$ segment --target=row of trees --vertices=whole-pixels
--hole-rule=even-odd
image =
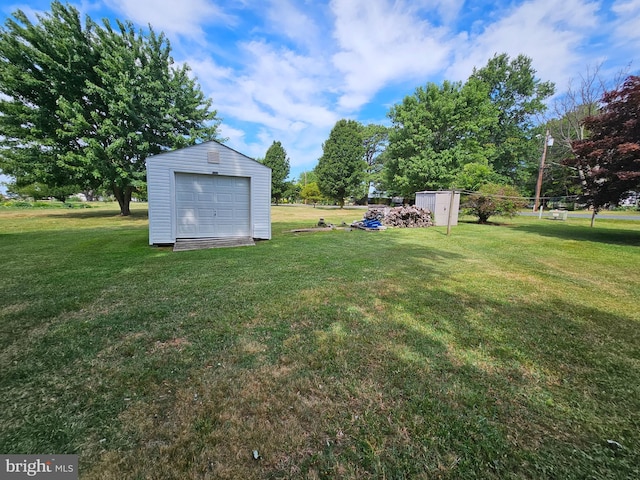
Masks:
[[[299,181],[286,181],[290,171],[290,159],[280,141],[274,141],[267,151],[264,159],[257,159],[272,169],[272,199],[276,204],[282,199],[296,200],[300,198],[306,201],[314,203],[327,199],[343,205],[346,198],[355,197],[359,199],[367,196],[369,187],[381,183],[382,167],[382,155],[388,142],[388,129],[384,126],[372,124],[365,126],[354,120],[340,120],[333,128],[329,138],[323,145],[324,153],[313,172],[303,172]]]
[[[169,42],[163,34],[157,35],[151,28],[146,32],[135,30],[131,23],[118,22],[115,26],[106,21],[99,25],[86,16],[83,23],[76,8],[53,1],[50,12],[42,15],[35,24],[21,11],[15,12],[0,31],[0,170],[15,178],[17,188],[39,183],[60,198],[79,191],[106,190],[116,197],[123,215],[129,215],[129,205],[133,192],[144,190],[146,175],[145,160],[150,155],[204,141],[218,138],[219,120],[197,82],[190,77],[188,65],[174,66]]]
[[[540,118],[555,85],[537,78],[530,59],[522,54],[514,59],[503,53],[492,58],[464,82],[427,83],[389,110],[390,127],[367,125],[351,120],[339,120],[323,145],[323,153],[314,172],[315,181],[299,185],[286,181],[290,171],[289,158],[280,142],[273,142],[262,161],[272,169],[273,200],[299,195],[312,201],[323,197],[343,205],[347,198],[365,199],[372,187],[391,196],[412,197],[417,190],[455,188],[475,190],[488,183],[517,186],[526,194],[532,192],[537,175],[543,127],[561,140],[561,147],[551,151],[543,195],[579,193],[597,209],[618,201],[626,191],[638,189],[638,104],[638,77],[631,76],[616,88],[606,88],[596,71],[582,79],[580,88],[571,89],[556,102],[556,118],[541,125]],[[197,82],[190,77],[188,66],[174,66],[169,41],[152,30],[136,31],[130,23],[95,23],[88,17],[81,21],[78,10],[54,0],[50,11],[32,22],[19,10],[0,29],[0,171],[15,177],[14,190],[41,192],[62,198],[79,191],[108,191],[117,198],[123,215],[129,214],[129,203],[134,192],[145,193],[145,159],[150,155],[218,137],[219,120]]]
[[[547,108],[545,103],[554,92],[554,84],[536,78],[531,59],[522,55],[514,59],[503,54],[494,56],[483,68],[475,70],[466,82],[429,83],[390,109],[391,128],[375,125],[364,126],[353,120],[338,120],[323,146],[323,153],[315,170],[320,194],[342,205],[348,197],[360,199],[372,184],[390,196],[413,197],[416,191],[454,188],[475,191],[487,184],[489,190],[503,190],[508,186],[518,188],[522,195],[531,195],[537,178],[544,130],[548,127],[562,142],[551,154],[543,194],[550,196],[576,195],[596,211],[606,205],[618,203],[626,192],[640,189],[640,82],[639,77],[631,76],[619,87],[608,89],[596,69],[582,78],[579,87],[572,87],[555,102],[555,119],[540,121]],[[510,188],[512,195],[519,192]]]
[[[554,84],[536,79],[531,60],[522,54],[513,60],[504,54],[494,56],[485,67],[475,70],[466,82],[429,83],[390,109],[391,128],[378,125],[364,125],[350,119],[337,122],[323,146],[323,153],[316,168],[319,189],[323,195],[343,205],[346,198],[365,196],[371,184],[391,196],[412,197],[417,191],[455,187],[475,190],[482,183],[497,182],[521,185],[529,181],[536,168],[538,149],[536,119],[545,109],[545,102],[554,92]]]

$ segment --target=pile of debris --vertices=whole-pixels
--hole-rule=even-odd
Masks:
[[[403,206],[392,208],[373,208],[365,212],[363,221],[354,222],[351,226],[368,230],[377,230],[387,228],[385,227],[416,228],[433,226],[432,216],[430,211],[416,206]]]
[[[430,211],[414,205],[415,206],[402,206],[389,209],[384,218],[384,224],[390,226],[406,228],[411,228],[428,227],[433,226],[432,215]]]
[[[361,223],[364,228],[371,229],[382,229],[384,221],[385,214],[384,209],[371,209],[365,212],[363,220],[355,223]]]

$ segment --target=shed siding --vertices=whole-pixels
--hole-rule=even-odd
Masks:
[[[147,173],[149,212],[149,244],[167,244],[174,243],[176,238],[175,185],[175,173],[215,174],[223,176],[236,176],[249,178],[251,199],[250,201],[252,236],[257,239],[271,239],[270,203],[271,199],[271,169],[217,142],[212,141],[170,152],[160,154],[147,158]],[[209,151],[217,151],[219,155],[219,163],[209,163]]]
[[[439,226],[447,225],[449,217],[449,211],[451,199],[451,191],[426,191],[422,192],[416,192],[415,205],[431,211],[433,216],[434,225]],[[455,193],[454,200],[453,210],[451,218],[451,225],[457,225],[460,200],[460,193]]]

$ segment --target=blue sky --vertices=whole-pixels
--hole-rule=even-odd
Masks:
[[[315,166],[332,126],[343,117],[367,123],[389,123],[386,116],[390,107],[425,83],[467,79],[474,67],[482,67],[494,53],[508,53],[512,58],[522,53],[532,58],[539,79],[555,81],[559,93],[565,91],[571,78],[576,79],[598,64],[604,77],[612,77],[622,70],[633,73],[640,71],[640,0],[591,1],[587,0],[494,0],[490,1],[438,0],[225,0],[84,0],[69,2],[96,21],[103,18],[130,20],[144,29],[150,23],[156,31],[164,31],[171,41],[175,61],[188,63],[223,121],[220,134],[228,139],[228,145],[252,157],[263,157],[274,140],[281,141],[291,160],[291,178]],[[49,9],[49,1],[13,2],[4,0],[0,9],[1,21],[18,8],[33,16]]]

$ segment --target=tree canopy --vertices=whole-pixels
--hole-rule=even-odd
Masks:
[[[317,175],[315,170],[311,170],[307,171],[300,172],[297,182],[299,184],[303,187],[308,184],[314,182],[318,183],[317,182]]]
[[[366,164],[363,159],[365,151],[363,140],[362,126],[358,121],[341,119],[337,122],[330,133],[329,138],[323,143],[323,153],[319,160],[315,170],[317,175],[318,186],[322,195],[337,202],[342,208],[347,197],[361,197],[366,193],[365,176]]]
[[[488,163],[483,163],[473,162],[464,165],[461,170],[459,170],[453,181],[452,186],[457,189],[472,191],[476,191],[483,185],[491,183],[499,183],[504,179],[499,176]]]
[[[640,189],[640,76],[629,76],[622,86],[605,93],[602,98],[599,114],[585,118],[584,124],[590,133],[588,138],[574,141],[571,145],[576,158],[566,160],[568,164],[587,172],[584,191],[588,203],[592,205],[596,211],[602,207],[611,204],[617,204],[625,192]]]
[[[500,54],[490,59],[486,66],[475,70],[465,83],[444,81],[441,85],[431,83],[417,89],[415,93],[390,109],[389,116],[392,122],[385,162],[386,187],[390,192],[410,197],[419,190],[450,188],[466,164],[477,164],[476,171],[488,166],[493,179],[521,185],[533,174],[537,165],[539,144],[536,140],[537,127],[535,123],[536,116],[545,110],[544,100],[553,94],[554,87],[551,82],[543,82],[536,78],[531,59],[523,55],[511,60],[507,54]]]
[[[322,195],[318,186],[316,182],[311,182],[303,187],[301,190],[300,195],[306,203],[310,202],[314,204],[322,200]]]
[[[551,82],[543,82],[535,76],[536,72],[532,65],[532,59],[524,55],[518,55],[514,60],[504,53],[494,55],[483,68],[475,69],[470,79],[476,79],[484,83],[488,89],[490,98],[498,113],[498,121],[490,127],[490,142],[495,146],[495,152],[491,162],[493,168],[498,174],[510,179],[512,183],[521,184],[526,179],[527,173],[526,162],[537,163],[539,146],[535,139],[537,117],[546,110],[545,100],[553,95],[556,86]]]
[[[123,215],[128,215],[132,191],[143,188],[145,180],[145,160],[149,155],[199,142],[218,138],[216,113],[195,80],[190,77],[188,66],[174,67],[169,42],[163,34],[157,35],[151,27],[148,32],[136,31],[131,23],[118,21],[115,28],[106,20],[101,27],[87,16],[83,24],[76,8],[54,1],[50,12],[39,16],[33,24],[21,10],[16,11],[0,30],[0,131],[0,167],[4,173],[14,176],[17,184],[42,183],[50,187],[77,185],[87,189],[106,188],[117,197]]]
[[[418,190],[447,188],[463,165],[474,162],[484,163],[493,156],[493,148],[488,141],[491,128],[498,122],[498,112],[490,101],[487,88],[482,82],[471,80],[464,84],[445,81],[442,85],[431,83],[416,89],[414,95],[405,97],[402,103],[391,108],[389,115],[392,122],[392,128],[389,134],[388,156],[385,167],[387,185],[392,192],[411,198]]]
[[[277,204],[285,193],[288,187],[286,180],[290,171],[290,161],[287,155],[287,153],[280,141],[274,141],[267,151],[265,157],[261,162],[272,169],[271,178],[271,194]]]

